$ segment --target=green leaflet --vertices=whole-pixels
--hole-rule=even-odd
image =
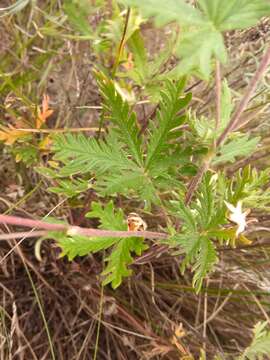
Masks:
[[[95,253],[99,251],[104,250],[110,247],[119,241],[119,238],[91,238],[83,236],[76,235],[71,237],[64,234],[60,237],[53,236],[60,246],[62,250],[61,256],[67,256],[70,261],[74,259],[77,256],[85,256],[91,253]]]
[[[184,221],[184,224],[183,225],[187,228],[188,232],[196,232],[196,223],[194,215],[192,212],[189,207],[185,206],[184,202],[180,199],[176,201],[170,201],[171,208],[171,212],[177,216]]]
[[[198,213],[198,221],[201,227],[206,230],[211,224],[211,222],[214,216],[214,200],[215,190],[213,184],[211,184],[211,176],[208,172],[203,179],[200,188],[200,192],[199,190],[197,198],[197,202],[194,206]]]
[[[174,128],[181,125],[185,119],[185,117],[180,117],[178,112],[182,109],[188,104],[191,99],[191,95],[190,93],[181,98],[180,97],[181,94],[185,85],[185,79],[183,79],[175,85],[171,82],[167,82],[165,90],[162,94],[160,105],[160,109],[157,114],[158,126],[153,122],[151,123],[150,130],[150,137],[147,149],[147,156],[145,162],[145,166],[148,170],[149,167],[155,167],[155,163],[160,160],[164,151],[168,145],[168,141],[170,136],[170,131]]]
[[[59,135],[54,138],[53,150],[55,151],[55,159],[63,162],[64,166],[61,168],[60,173],[63,176],[73,175],[79,173],[85,173],[91,171],[96,171],[100,173],[103,173],[111,169],[126,169],[131,168],[134,166],[121,149],[121,147],[113,136],[107,136],[106,141],[98,141],[93,138],[88,138],[82,134],[78,135],[69,134],[65,135]]]
[[[267,320],[264,322],[258,322],[255,326],[253,331],[254,335],[252,342],[249,347],[246,348],[242,355],[237,358],[237,360],[247,360],[245,359],[251,360],[264,359],[266,355],[270,356],[270,331],[265,330],[268,324]]]
[[[50,187],[47,189],[50,191],[58,194],[62,194],[68,197],[73,197],[85,191],[91,187],[90,183],[88,181],[80,179],[73,179],[72,181],[68,179],[62,179],[64,180],[59,179],[58,182],[58,186]]]
[[[137,29],[129,39],[128,42],[128,47],[132,53],[134,58],[134,69],[133,69],[128,72],[128,76],[132,78],[138,83],[142,86],[144,86],[145,82],[148,77],[148,67],[149,65],[147,59],[147,55],[145,45],[143,41],[143,39],[139,31]]]
[[[128,146],[128,150],[139,166],[142,162],[141,137],[139,135],[139,131],[137,123],[136,116],[135,112],[131,111],[129,106],[127,102],[123,100],[121,96],[117,91],[115,87],[113,82],[104,76],[104,75],[100,73],[96,75],[98,79],[99,87],[104,100],[104,109],[108,112],[109,118],[113,124],[117,125],[117,129],[119,136],[123,143]]]
[[[111,201],[104,206],[100,203],[94,202],[91,203],[91,211],[86,214],[87,219],[88,218],[99,218],[100,222],[99,228],[104,230],[108,229],[117,230],[126,230],[127,228],[126,224],[125,223],[124,216],[123,212],[121,208],[119,208],[116,210],[114,209],[114,205],[112,201]]]
[[[143,250],[147,249],[147,245],[143,244],[143,239],[139,238],[124,238],[119,241],[115,246],[110,256],[105,259],[108,263],[107,267],[105,269],[102,273],[102,275],[106,276],[103,282],[104,285],[111,283],[114,289],[118,287],[121,283],[124,276],[125,277],[130,276],[132,271],[128,267],[132,262],[132,258],[131,253],[133,252],[140,256]]]
[[[63,9],[67,16],[69,21],[76,31],[90,39],[93,38],[93,32],[92,28],[89,23],[88,18],[87,18],[89,14],[92,11],[91,6],[88,1],[82,0],[80,2],[72,0],[65,0],[63,7]]]
[[[213,160],[212,163],[214,165],[227,162],[234,162],[236,158],[236,157],[243,156],[247,156],[254,152],[258,143],[259,143],[260,138],[259,137],[255,137],[251,139],[250,140],[248,135],[244,135],[242,136],[234,139],[228,142],[224,145],[221,147],[219,152]]]
[[[175,71],[179,77],[189,73],[194,70],[198,69],[201,75],[207,80],[210,76],[212,65],[212,58],[217,58],[221,63],[226,63],[227,59],[227,52],[223,40],[222,34],[214,28],[208,23],[196,30],[190,31],[190,29],[186,29],[183,34],[182,39],[179,43],[176,52],[180,58],[180,62]]]
[[[202,236],[198,233],[187,232],[184,234],[176,234],[171,240],[174,244],[179,246],[184,250],[185,256],[181,264],[181,271],[184,272],[187,266],[193,264],[192,271],[194,272],[193,281],[192,283],[198,294],[201,289],[203,281],[207,274],[211,272],[218,259],[216,251],[212,241],[208,238],[206,236]]]
[[[240,200],[244,200],[245,206],[253,208],[269,209],[270,197],[270,190],[267,186],[269,180],[269,176],[270,170],[268,168],[262,171],[258,171],[257,169],[247,166],[244,168],[239,170],[234,178],[233,178],[228,182],[227,186],[229,190],[229,196],[231,203],[235,204]]]
[[[145,89],[146,94],[150,96],[154,101],[159,101],[160,97],[160,76],[162,79],[162,74],[160,74],[163,65],[167,62],[170,57],[172,53],[175,42],[175,37],[174,33],[165,45],[165,48],[156,54],[151,54],[151,56],[147,56],[146,47],[143,37],[138,29],[129,39],[127,43],[128,48],[131,52],[133,56],[133,61],[134,67],[126,72],[121,73],[121,76],[125,76],[134,80],[138,84]]]
[[[220,125],[218,129],[218,133],[220,134],[226,127],[230,120],[233,109],[234,108],[232,100],[232,95],[226,79],[224,79],[222,85],[221,104],[221,114]]]
[[[221,31],[225,31],[237,29],[241,29],[249,27],[255,25],[258,20],[262,17],[270,14],[270,3],[266,0],[226,0],[228,1],[220,0],[198,0],[200,6],[203,11],[207,17],[214,25],[217,28]]]
[[[137,0],[119,0],[126,5],[139,7],[142,12],[146,17],[150,17],[154,16],[157,24],[162,25],[174,21],[178,21],[184,25],[188,25],[201,24],[204,20],[201,12],[197,9],[188,4],[183,0],[166,0],[166,5],[163,0],[149,0],[145,1]]]
[[[131,270],[127,268],[132,262],[132,258],[131,253],[134,252],[139,255],[148,247],[143,243],[143,239],[139,238],[121,238],[116,241],[111,253],[105,260],[107,263],[106,269],[101,273],[106,277],[103,282],[105,285],[111,283],[113,288],[117,287],[121,284],[123,277],[130,276]],[[124,219],[124,215],[121,209],[114,210],[113,202],[111,201],[104,207],[99,203],[92,203],[92,210],[85,216],[92,218],[99,218],[101,223],[99,227],[103,229],[120,230],[127,230],[127,226]]]
[[[75,235],[77,236],[68,236],[65,234],[51,233],[53,238],[58,242],[62,249],[62,256],[67,255],[70,261],[77,256],[84,256],[90,253],[94,253],[99,251],[104,250],[121,241],[121,238],[112,238],[108,237],[104,238],[97,238]],[[121,209],[114,210],[114,206],[112,201],[103,207],[101,204],[93,202],[92,204],[92,210],[86,214],[86,217],[93,218],[100,218],[100,224],[99,228],[104,229],[122,230],[126,230],[126,227],[124,219],[124,215]]]
[[[209,272],[213,270],[214,265],[216,264],[218,259],[216,251],[212,241],[209,238],[205,237],[201,237],[200,240],[200,246],[199,250],[198,255],[192,269],[194,272],[193,282],[192,283],[198,294],[200,290],[204,279]]]
[[[208,146],[212,144],[214,139],[218,137],[224,130],[228,124],[231,118],[231,114],[234,108],[233,104],[231,91],[226,80],[223,80],[222,86],[221,101],[221,109],[220,124],[216,130],[216,119],[211,118],[204,116],[197,117],[195,113],[193,113],[189,120],[193,129],[197,133],[193,136],[200,137],[200,141],[208,145]]]
[[[127,196],[132,196],[136,198],[140,198],[151,203],[159,204],[159,199],[155,187],[159,188],[159,178],[152,181],[144,174],[142,170],[135,168],[134,169],[128,170],[122,172],[114,173],[109,176],[105,175],[99,178],[94,188],[101,194],[105,196],[110,195],[118,194],[120,193]]]

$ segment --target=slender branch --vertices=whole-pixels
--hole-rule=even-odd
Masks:
[[[141,256],[137,258],[133,261],[133,264],[138,265],[142,265],[146,263],[148,263],[154,258],[156,258],[160,256],[170,248],[166,245],[157,245],[153,247],[147,252]]]
[[[39,237],[43,236],[47,234],[47,232],[42,230],[38,230],[40,231],[25,232],[7,233],[0,234],[0,241],[7,240],[17,239],[20,238],[26,238]]]
[[[73,132],[71,133],[78,132],[96,132],[100,129],[96,127],[90,127],[88,128],[71,128],[63,129],[59,128],[53,129],[34,129],[26,128],[28,129],[22,128],[14,128],[18,131],[34,133],[49,133],[47,134],[54,133],[66,133]],[[104,129],[99,130],[101,131],[105,131]]]
[[[212,155],[209,154],[204,161],[198,171],[196,175],[193,177],[188,186],[188,189],[185,198],[185,205],[188,205],[190,202],[194,193],[197,189],[198,186],[201,181],[204,174],[208,169],[210,163],[212,158]]]
[[[252,96],[259,82],[263,76],[268,67],[270,63],[270,46],[265,53],[261,61],[259,66],[247,88],[245,94],[244,94],[229,123],[217,140],[216,147],[218,147],[223,144],[229,133],[240,127],[242,121],[241,116],[246,108],[248,103]],[[204,174],[208,169],[212,158],[214,154],[209,153],[199,169],[197,175],[193,178],[188,186],[187,194],[185,198],[185,203],[187,206],[190,202],[194,193],[197,189],[200,182]],[[219,75],[217,69],[216,76]],[[220,111],[218,107],[216,111]],[[217,120],[219,115],[217,113]],[[216,92],[218,91],[216,88]]]
[[[220,64],[218,60],[216,62],[216,85],[215,83],[216,89],[216,118],[215,129],[217,133],[217,131],[220,125],[221,119],[221,73]]]
[[[49,231],[64,231],[71,235],[82,235],[92,237],[142,237],[150,239],[165,239],[169,236],[165,233],[161,233],[148,231],[118,231],[104,230],[89,228],[84,228],[77,226],[71,226],[68,224],[57,224],[49,223],[39,220],[35,220],[17,217],[16,216],[0,215],[0,223],[25,227],[28,227],[36,229],[43,229]]]
[[[129,19],[130,17],[131,9],[132,8],[128,7],[126,16],[125,21],[124,28],[122,36],[117,53],[113,67],[112,72],[112,78],[116,77],[115,76],[118,65],[119,65],[122,54],[126,40],[126,36],[128,28]]]
[[[258,84],[268,67],[270,63],[270,46],[265,53],[256,72],[255,73],[247,89],[231,119],[229,123],[217,141],[217,146],[221,145],[224,141],[230,132],[234,131],[236,127],[240,127],[239,121],[241,116],[253,94]]]

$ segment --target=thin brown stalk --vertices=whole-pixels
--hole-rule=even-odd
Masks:
[[[220,136],[217,141],[217,146],[220,146],[224,141],[230,132],[234,131],[238,127],[240,126],[240,118],[243,112],[246,108],[248,103],[252,96],[259,82],[263,76],[268,67],[270,63],[270,46],[265,53],[256,72],[255,73],[247,89],[231,119],[229,123]]]
[[[89,132],[106,131],[103,129],[100,130],[98,127],[90,127],[88,128],[70,128],[62,129],[64,128],[58,129],[34,129],[26,128],[28,129],[22,128],[16,128],[16,130],[24,132],[37,133],[44,133],[48,134],[55,133],[67,133],[72,132],[70,133],[81,132]]]
[[[215,84],[216,96],[216,118],[215,129],[217,133],[217,131],[220,125],[221,119],[221,73],[220,64],[218,60],[216,62],[216,80]]]
[[[197,189],[198,186],[201,181],[204,174],[208,169],[211,159],[210,157],[207,157],[199,169],[197,173],[194,177],[190,182],[188,186],[188,190],[186,194],[185,200],[185,204],[187,205],[189,204],[191,200],[193,195]]]
[[[24,227],[28,227],[36,229],[42,229],[50,231],[64,231],[71,235],[82,235],[92,237],[144,237],[150,239],[166,239],[168,235],[166,233],[162,233],[147,231],[118,231],[104,230],[89,228],[84,228],[77,226],[71,226],[68,224],[56,224],[48,223],[44,221],[40,220],[35,220],[17,217],[16,216],[0,215],[0,223],[4,224],[15,225]]]

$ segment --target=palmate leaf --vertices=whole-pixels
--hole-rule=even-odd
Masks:
[[[120,172],[103,177],[97,181],[95,188],[102,194],[107,195],[117,194],[116,193],[128,194],[130,190],[138,192],[141,187],[145,186],[145,179],[142,174],[139,170],[134,169],[130,171],[125,171],[125,173]]]
[[[183,233],[177,234],[174,237],[170,239],[176,246],[180,246],[185,255],[185,257],[181,263],[181,271],[183,274],[186,269],[186,267],[195,262],[200,248],[200,237],[198,233],[196,232],[187,232]]]
[[[141,170],[134,169],[123,173],[119,172],[119,173],[106,176],[99,178],[95,186],[94,186],[97,191],[104,196],[108,195],[112,195],[120,193],[126,196],[131,196],[135,198],[139,198],[150,203],[160,204],[160,200],[157,194],[157,190],[159,187],[159,179],[152,181],[143,174],[142,174]],[[168,180],[165,184],[168,185]]]
[[[184,96],[185,97],[180,98],[182,92],[185,85],[185,79],[183,79],[175,84],[174,83],[167,81],[165,91],[162,92],[161,97],[160,108],[157,114],[157,124],[154,122],[151,123],[150,128],[150,137],[147,149],[147,156],[145,162],[145,166],[147,170],[152,167],[155,168],[155,163],[160,161],[162,159],[163,151],[167,149],[169,137],[173,134],[169,134],[171,130],[181,125],[185,121],[185,116],[179,116],[179,111],[185,108],[191,99],[191,94],[189,93]]]
[[[136,119],[136,115],[135,112],[131,111],[129,106],[127,102],[123,100],[121,96],[117,91],[112,80],[106,78],[103,74],[99,73],[96,75],[98,79],[99,88],[104,100],[104,109],[108,112],[108,116],[110,120],[113,124],[117,125],[117,132],[120,140],[122,140],[122,143],[128,146],[128,150],[137,164],[141,164],[142,162],[141,137],[139,135],[139,131]]]
[[[194,70],[199,70],[199,74],[204,78],[208,79],[210,75],[212,58],[216,58],[225,63],[227,58],[227,54],[223,39],[222,32],[235,29],[242,29],[254,25],[261,17],[270,15],[270,5],[268,0],[198,0],[199,7],[194,7],[183,0],[170,0],[165,3],[161,0],[120,0],[128,6],[137,6],[146,17],[154,16],[158,25],[163,25],[173,21],[178,22],[181,27],[182,35],[179,45],[177,49],[177,53],[182,62],[172,71],[171,76],[176,75],[182,75]]]

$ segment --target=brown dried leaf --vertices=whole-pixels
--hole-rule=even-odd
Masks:
[[[38,116],[36,119],[36,128],[39,129],[40,129],[47,119],[53,112],[53,110],[51,109],[49,109],[49,96],[45,94],[44,93],[42,104],[42,109],[41,111],[39,107],[38,110]]]

